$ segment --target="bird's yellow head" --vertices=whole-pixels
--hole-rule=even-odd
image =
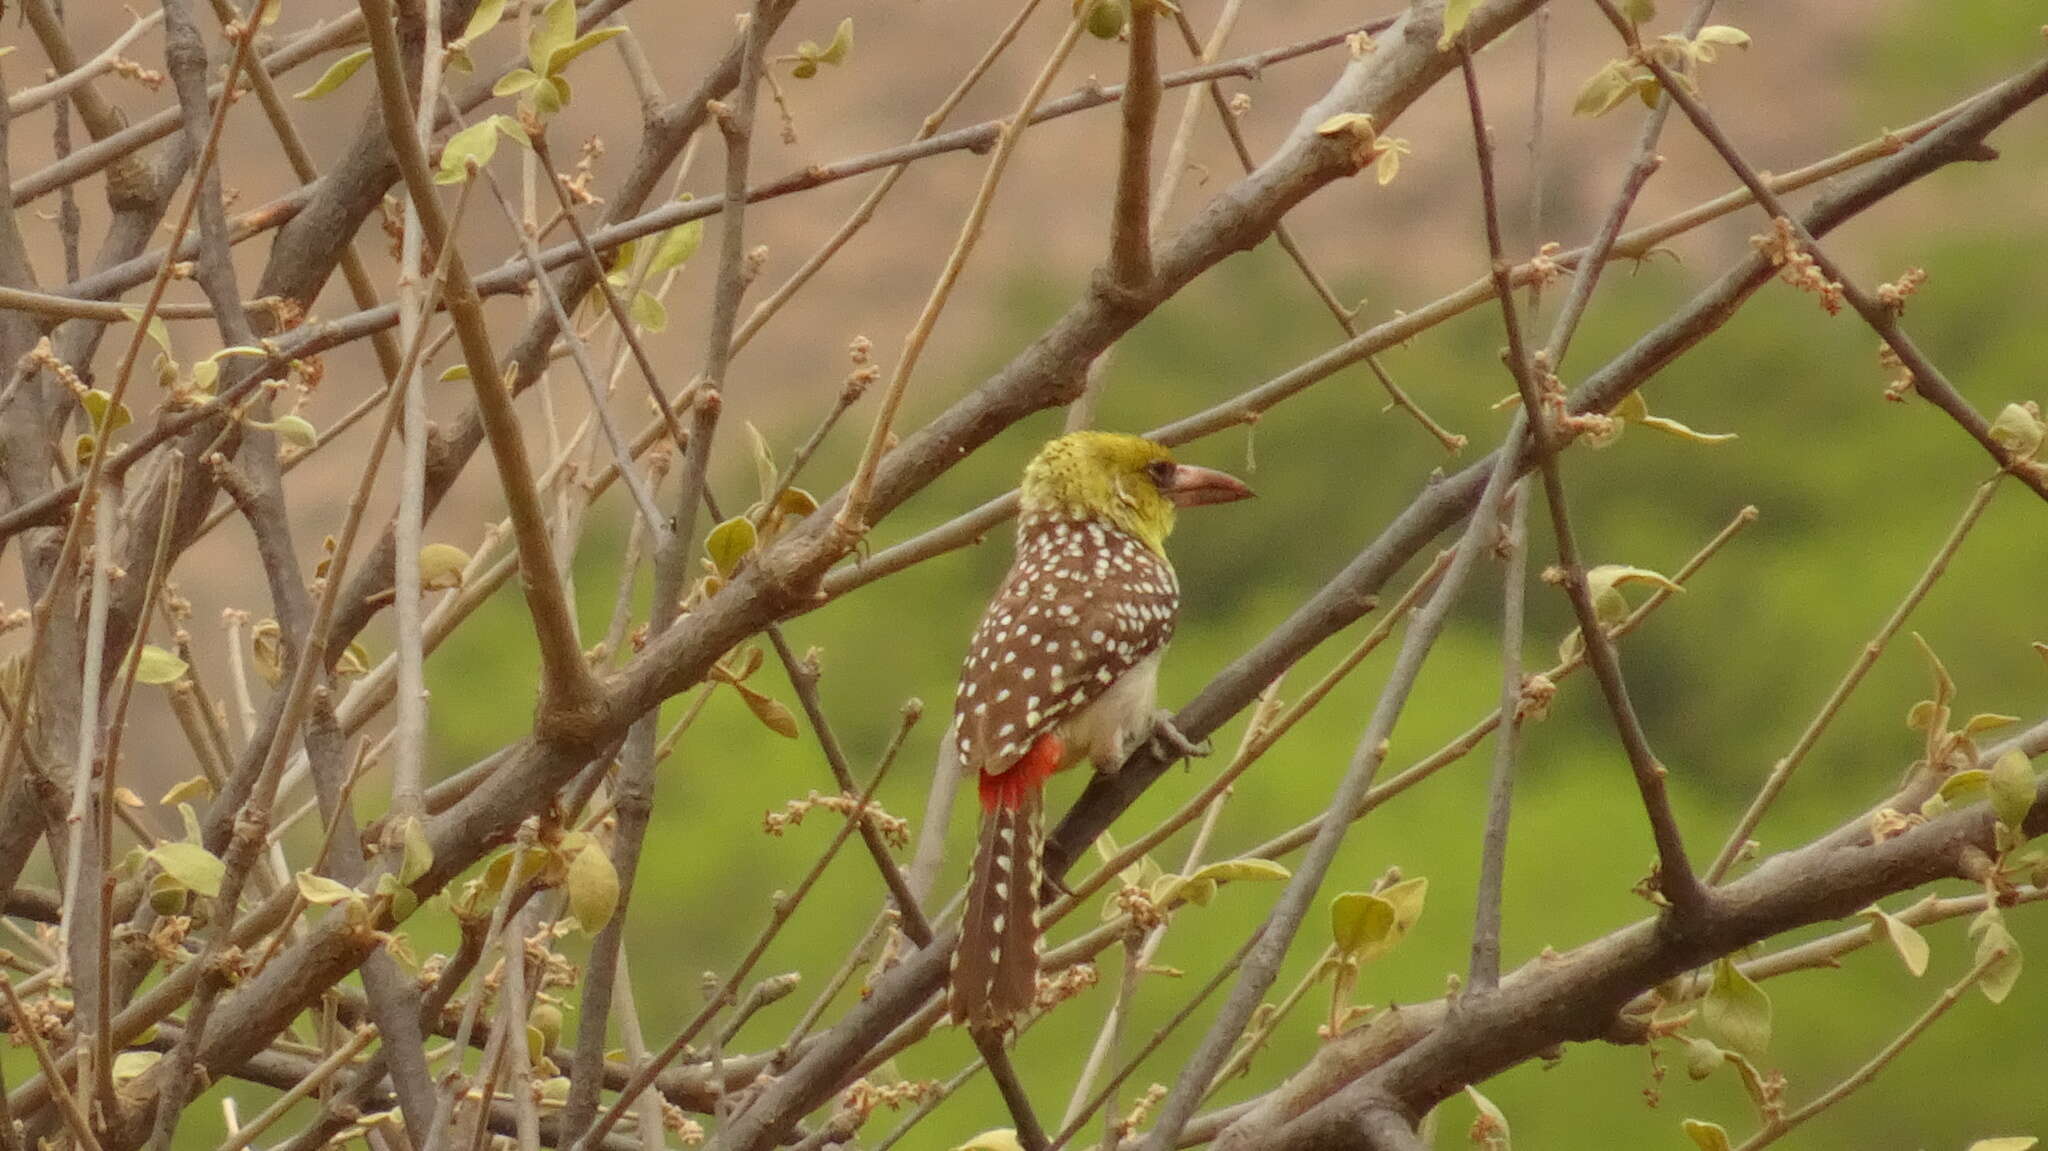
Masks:
[[[1163,554],[1164,541],[1174,526],[1176,508],[1244,499],[1254,494],[1241,481],[1220,471],[1176,463],[1166,447],[1138,436],[1101,432],[1075,432],[1049,441],[1026,468],[1020,492],[1024,513],[1057,514],[1079,519],[1105,519]]]

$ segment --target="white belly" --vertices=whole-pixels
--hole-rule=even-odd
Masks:
[[[1157,706],[1157,676],[1164,649],[1145,657],[1078,713],[1060,724],[1059,733],[1066,750],[1064,768],[1087,758],[1099,772],[1115,773],[1131,750],[1151,733]]]

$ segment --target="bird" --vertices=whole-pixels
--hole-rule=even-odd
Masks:
[[[1179,616],[1179,583],[1163,549],[1179,508],[1236,501],[1254,495],[1244,482],[1219,470],[1178,463],[1164,445],[1133,435],[1086,430],[1056,437],[1039,450],[1023,472],[1014,561],[970,641],[961,671],[950,734],[959,771],[977,779],[982,819],[960,938],[951,960],[948,1001],[951,1018],[972,1028],[1002,1030],[1033,1005],[1037,995],[1044,785],[1051,775],[1088,759],[1099,772],[1115,772],[1128,754],[1148,738],[1181,755],[1198,753],[1157,707],[1157,671]]]

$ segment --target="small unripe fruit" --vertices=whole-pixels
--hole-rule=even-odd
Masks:
[[[551,1048],[558,1043],[564,1024],[564,1018],[560,1009],[552,1004],[539,1003],[530,1011],[528,1025],[539,1032],[544,1039],[547,1046]]]
[[[1109,40],[1117,38],[1122,32],[1130,17],[1129,0],[1094,0],[1087,14],[1087,30],[1098,39]],[[1081,0],[1083,4],[1090,0]]]

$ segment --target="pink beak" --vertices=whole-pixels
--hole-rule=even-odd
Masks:
[[[1255,493],[1241,481],[1227,473],[1203,467],[1181,464],[1175,465],[1172,478],[1160,488],[1176,506],[1184,507],[1232,502],[1253,497]]]

